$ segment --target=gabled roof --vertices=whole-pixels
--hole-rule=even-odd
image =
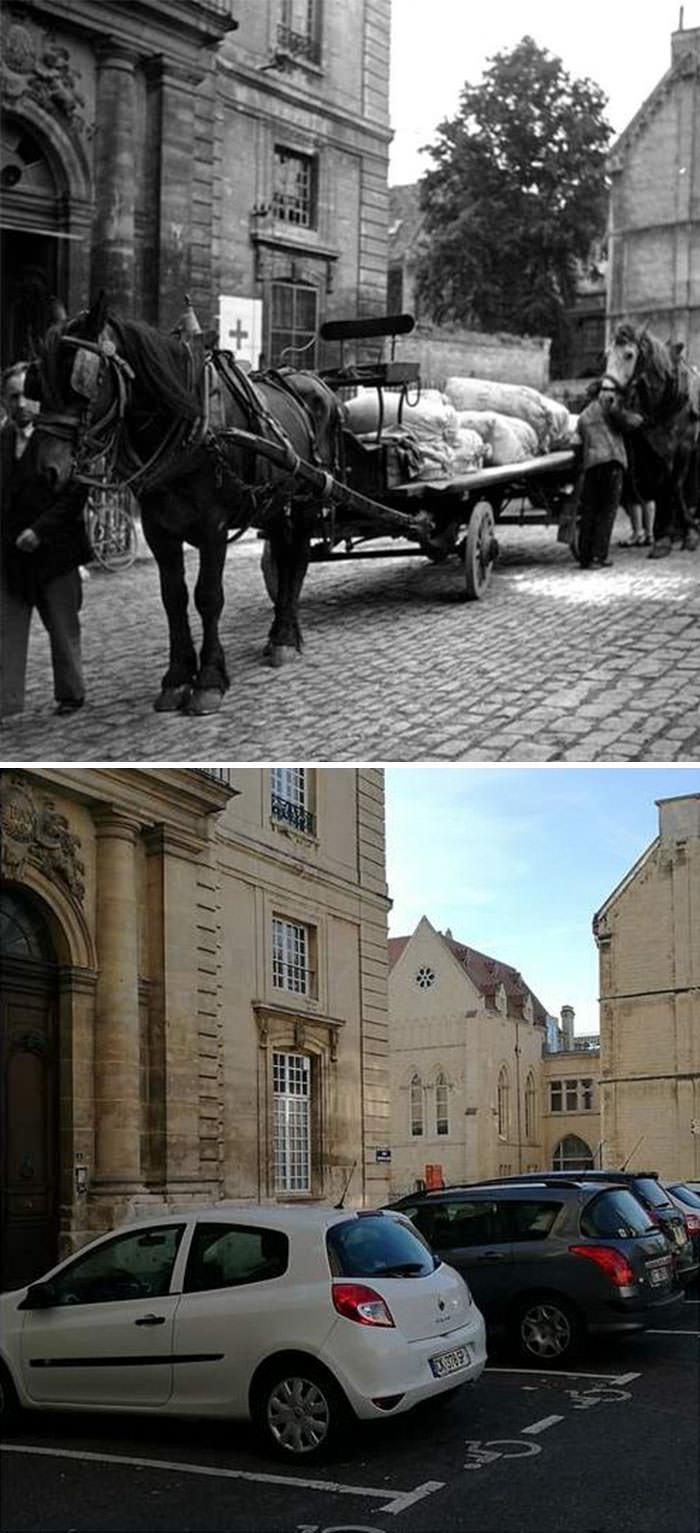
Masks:
[[[670,67],[665,73],[608,151],[607,162],[608,170],[612,172],[621,168],[621,162],[634,141],[648,125],[652,117],[659,108],[677,81],[689,74],[698,75],[698,55],[691,47],[687,50],[675,57]]]
[[[435,930],[435,936],[443,942],[476,989],[483,997],[489,1009],[495,1010],[495,998],[499,985],[503,985],[508,1016],[522,1018],[527,997],[531,998],[534,1024],[545,1028],[547,1014],[546,1009],[515,968],[456,941],[448,930],[445,934]],[[412,935],[388,938],[389,958],[389,967],[391,971],[412,939]]]

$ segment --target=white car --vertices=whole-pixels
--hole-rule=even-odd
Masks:
[[[394,1212],[342,1210],[320,1205],[220,1205],[123,1225],[56,1266],[43,1280],[0,1296],[0,1422],[22,1408],[252,1418],[278,1454],[297,1461],[319,1456],[330,1446],[350,1414],[367,1420],[399,1414],[421,1402],[479,1378],[486,1361],[484,1322],[461,1275],[435,1257],[408,1219]]]

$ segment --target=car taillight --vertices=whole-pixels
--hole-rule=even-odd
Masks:
[[[573,1246],[569,1248],[572,1253],[586,1258],[594,1262],[616,1286],[621,1287],[636,1283],[633,1270],[626,1257],[619,1252],[611,1248],[594,1246]]]
[[[332,1286],[333,1303],[338,1313],[361,1324],[389,1327],[394,1327],[394,1320],[383,1298],[373,1289],[367,1285],[355,1283],[335,1282]]]
[[[690,1235],[700,1234],[700,1214],[688,1213],[684,1215],[687,1232]]]

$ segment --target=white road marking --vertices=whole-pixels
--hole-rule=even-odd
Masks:
[[[546,1430],[551,1426],[564,1419],[562,1415],[555,1414],[541,1419],[541,1420],[527,1427],[521,1429],[522,1433],[536,1435]]]
[[[631,1372],[624,1375],[619,1376],[612,1381],[614,1383],[621,1386],[641,1377],[640,1373]]]
[[[700,1331],[696,1330],[686,1330],[666,1328],[658,1329],[653,1329],[649,1328],[644,1334],[671,1334],[693,1336],[700,1336]]]
[[[603,1378],[612,1383],[625,1382],[627,1379],[619,1380],[617,1376],[596,1373],[567,1371],[561,1370],[525,1368],[490,1367],[485,1370],[487,1374],[499,1372],[524,1374],[531,1376],[554,1378],[570,1377],[579,1378]],[[631,1375],[628,1377],[636,1377],[640,1375]]]
[[[393,1491],[391,1487],[378,1488],[334,1482],[176,1462],[157,1459],[153,1460],[123,1455],[9,1444],[0,1444],[0,1451],[130,1466],[161,1471],[171,1471],[215,1478],[228,1478],[273,1485],[293,1486],[333,1493],[377,1498],[389,1503],[382,1508],[383,1512],[396,1512],[433,1492],[444,1488],[444,1482],[428,1482],[412,1491]]]
[[[414,1491],[401,1493],[381,1509],[383,1514],[396,1514],[428,1495],[444,1488],[444,1482],[426,1482],[422,1485],[417,1487]]]

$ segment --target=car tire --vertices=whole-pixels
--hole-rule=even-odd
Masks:
[[[0,1363],[0,1435],[5,1436],[17,1425],[20,1412],[18,1396],[8,1370],[4,1364]]]
[[[532,1295],[519,1303],[514,1313],[511,1326],[511,1335],[519,1356],[529,1363],[547,1367],[555,1366],[575,1356],[581,1346],[584,1330],[581,1318],[574,1306],[556,1294],[542,1293]]]
[[[350,1408],[340,1388],[330,1374],[320,1365],[301,1356],[293,1356],[286,1360],[281,1359],[265,1370],[255,1383],[251,1403],[251,1414],[255,1425],[276,1457],[297,1463],[307,1463],[324,1458],[334,1447],[351,1420]]]

